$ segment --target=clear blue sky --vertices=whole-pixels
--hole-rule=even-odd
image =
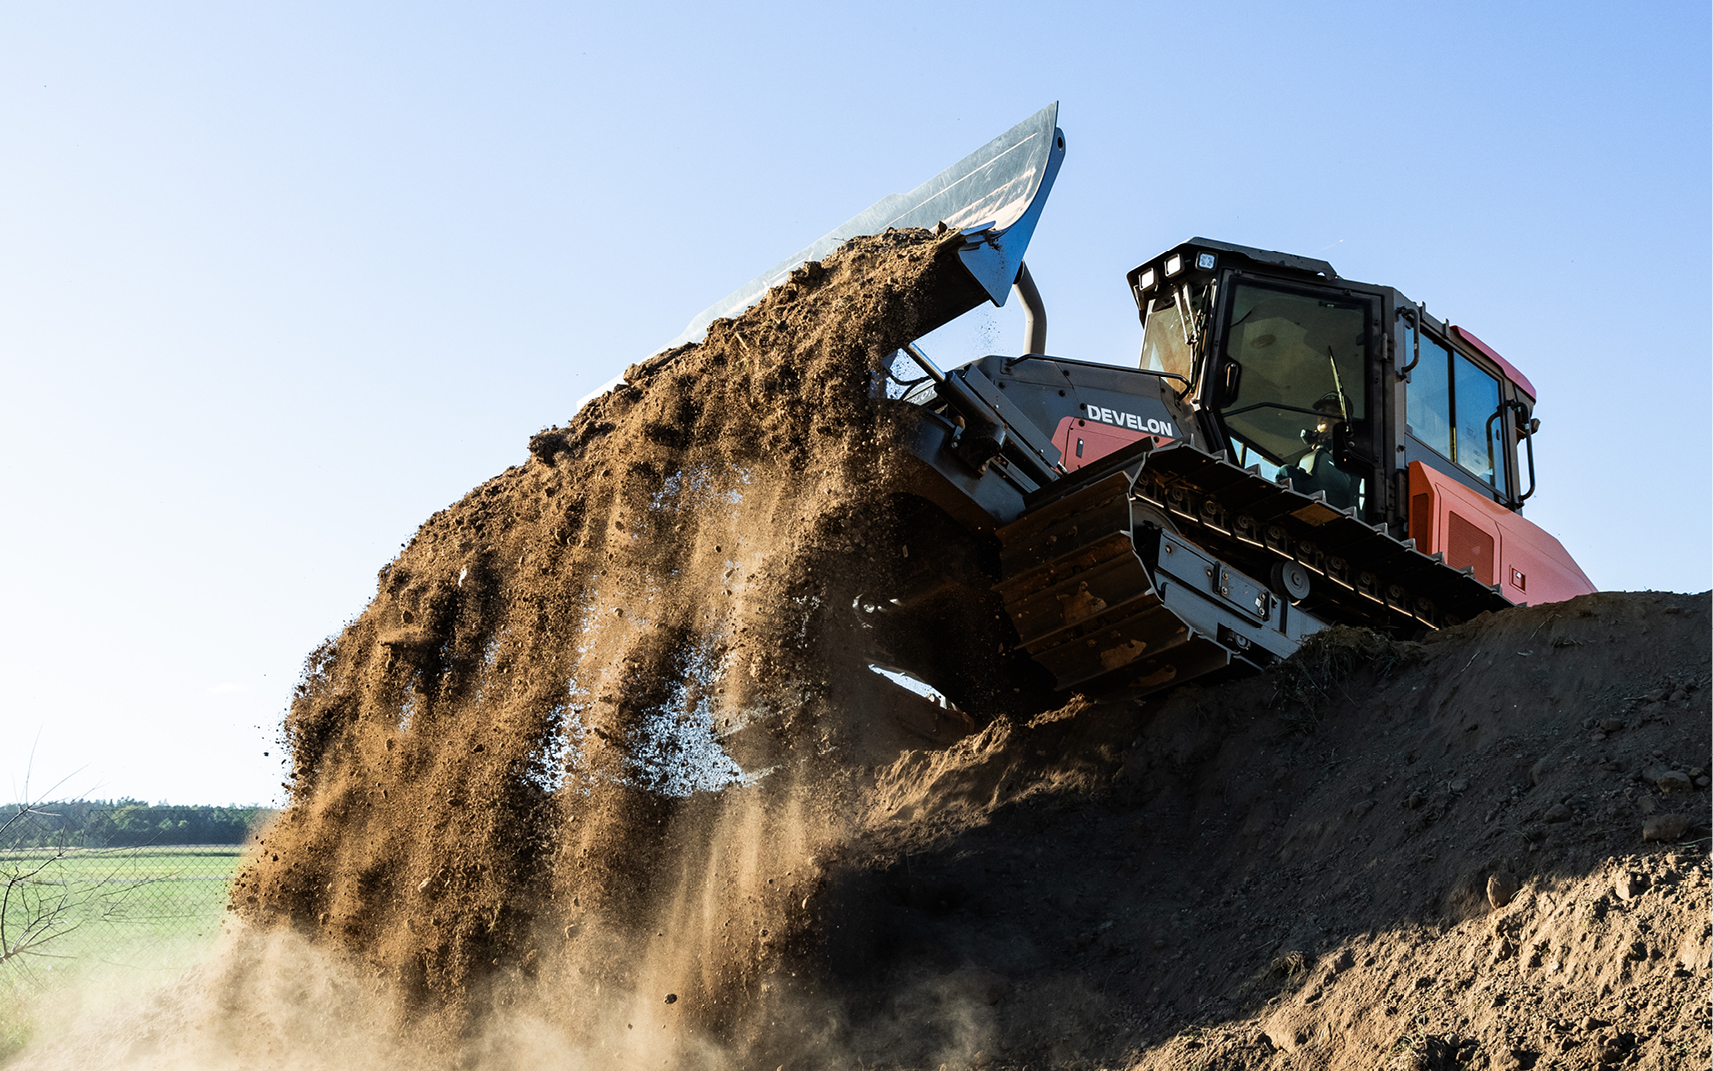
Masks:
[[[1122,273],[1158,250],[1196,234],[1330,259],[1344,276],[1395,286],[1504,352],[1541,390],[1540,491],[1529,510],[1606,589],[1709,588],[1710,36],[1708,4],[1017,4],[196,4],[0,3],[0,424],[7,579],[0,661],[0,798],[14,793],[31,763],[36,787],[69,775],[68,790],[189,802],[268,801],[281,780],[272,738],[305,652],[363,608],[380,567],[427,515],[524,455],[529,433],[569,418],[574,401],[668,339],[709,302],[886,193],[905,190],[1055,98],[1070,152],[1029,258],[1049,308],[1055,354],[1133,363],[1140,335]],[[1017,348],[1021,316],[1009,307],[976,327],[1002,351]]]

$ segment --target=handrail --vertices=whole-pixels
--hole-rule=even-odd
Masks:
[[[1192,387],[1190,380],[1179,374],[1153,369],[1139,368],[1134,371],[1144,374],[1166,379],[1176,379],[1184,384],[1184,392],[1173,392],[1180,402]]]
[[[1507,400],[1502,402],[1492,415],[1486,420],[1485,431],[1488,457],[1495,461],[1495,472],[1499,469],[1498,462],[1504,460],[1497,457],[1495,451],[1496,442],[1493,433],[1493,422],[1505,414],[1507,410],[1526,412],[1526,408],[1514,400]],[[1513,491],[1507,490],[1506,497],[1520,505],[1536,492],[1536,481],[1532,443],[1532,431],[1527,422],[1517,425],[1523,433],[1528,459],[1529,491],[1525,494],[1515,495]]]
[[[1533,426],[1530,421],[1525,420],[1519,425],[1524,433],[1524,439],[1527,450],[1529,483],[1529,491],[1518,498],[1519,505],[1535,493],[1536,487],[1536,479],[1532,441]],[[1519,412],[1526,415],[1527,409],[1520,403],[1514,400],[1508,404]]]
[[[1411,322],[1413,338],[1413,356],[1409,363],[1397,372],[1398,378],[1405,381],[1409,374],[1420,361],[1420,345],[1423,325],[1420,311],[1425,308],[1425,304],[1419,308],[1400,309],[1399,314],[1408,318]]]

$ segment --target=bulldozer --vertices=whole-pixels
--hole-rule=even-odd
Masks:
[[[911,226],[958,233],[964,292],[936,297],[946,319],[1016,296],[1025,311],[1025,350],[942,370],[917,342],[906,346],[873,381],[875,397],[901,414],[918,494],[972,533],[998,543],[997,591],[1022,646],[1061,690],[1141,695],[1210,676],[1267,668],[1330,625],[1350,623],[1404,638],[1517,604],[1553,602],[1596,590],[1559,541],[1522,516],[1535,488],[1536,389],[1519,370],[1465,327],[1441,320],[1394,288],[1343,278],[1327,261],[1196,237],[1148,258],[1125,276],[1143,329],[1134,367],[1049,354],[1045,308],[1023,257],[1067,150],[1053,103],[907,194],[889,196],[703,311],[672,345],[695,340],[714,319],[739,313],[803,262],[821,258],[851,237]]]

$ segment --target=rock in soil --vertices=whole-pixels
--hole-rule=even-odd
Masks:
[[[1678,840],[1691,827],[1691,821],[1687,816],[1676,814],[1654,816],[1644,823],[1642,839],[1646,842],[1666,842]]]
[[[1486,891],[1489,903],[1494,909],[1506,906],[1517,893],[1518,885],[1516,877],[1510,873],[1501,871],[1489,876]]]

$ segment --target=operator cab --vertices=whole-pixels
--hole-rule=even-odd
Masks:
[[[1408,523],[1409,484],[1403,473],[1416,461],[1514,513],[1532,491],[1532,443],[1529,493],[1517,493],[1517,444],[1539,426],[1531,417],[1535,391],[1515,369],[1469,333],[1434,321],[1419,305],[1392,289],[1342,279],[1326,261],[1195,238],[1134,269],[1127,275],[1145,327],[1140,368],[1183,376],[1207,449],[1225,449],[1229,460],[1306,494],[1323,493],[1327,506],[1402,530]]]

